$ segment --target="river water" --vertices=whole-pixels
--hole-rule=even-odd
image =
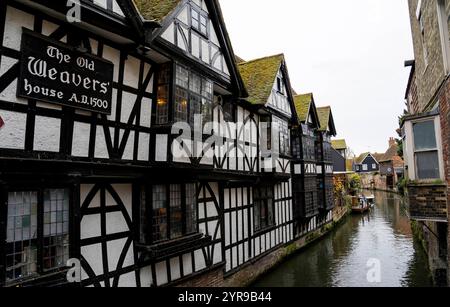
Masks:
[[[431,277],[427,264],[426,256],[421,246],[414,240],[409,220],[406,214],[402,198],[397,195],[383,192],[375,192],[376,206],[371,212],[364,215],[352,215],[335,230],[324,238],[305,249],[260,279],[254,286],[259,287],[423,287],[432,286]]]

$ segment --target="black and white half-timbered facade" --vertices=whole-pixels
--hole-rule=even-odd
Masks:
[[[47,286],[70,285],[97,287],[153,287],[177,285],[212,271],[221,270],[225,279],[250,263],[290,243],[332,219],[328,210],[325,220],[319,214],[317,177],[327,173],[329,159],[316,157],[318,132],[324,145],[334,133],[334,124],[323,130],[312,99],[304,120],[293,96],[285,60],[282,55],[237,64],[217,0],[110,0],[96,1],[2,0],[0,8],[0,286]],[[325,192],[330,189],[325,178]]]

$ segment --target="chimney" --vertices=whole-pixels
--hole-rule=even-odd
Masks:
[[[392,136],[389,140],[389,148],[396,144],[396,141]]]

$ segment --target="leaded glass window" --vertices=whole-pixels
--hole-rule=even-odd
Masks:
[[[37,191],[24,191],[10,192],[8,196],[7,219],[7,235],[5,248],[6,252],[6,281],[10,282],[40,275],[49,271],[65,267],[69,256],[69,204],[70,200],[69,189],[46,189]]]
[[[197,232],[197,205],[196,184],[190,183],[188,184],[168,184],[154,185],[149,187],[143,186],[141,192],[141,242],[145,244],[149,243],[154,244],[169,240],[173,240]],[[151,221],[151,228],[149,225],[147,221]],[[150,212],[146,208],[151,208]]]
[[[165,64],[161,66],[158,74],[157,97],[156,106],[155,125],[163,125],[169,123],[169,117],[170,81],[171,72],[172,68],[171,64]]]
[[[261,231],[275,225],[274,210],[273,186],[261,186],[254,189],[254,226],[255,232]]]

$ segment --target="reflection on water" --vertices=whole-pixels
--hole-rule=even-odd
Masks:
[[[376,192],[376,207],[369,213],[365,215],[353,215],[342,225],[328,236],[309,247],[280,266],[257,282],[254,286],[261,287],[415,287],[432,286],[425,253],[413,239],[410,223],[403,206],[402,200],[398,195],[381,192]],[[367,266],[369,259],[376,259],[380,261],[381,267],[381,283],[368,283],[367,274],[371,267]]]

